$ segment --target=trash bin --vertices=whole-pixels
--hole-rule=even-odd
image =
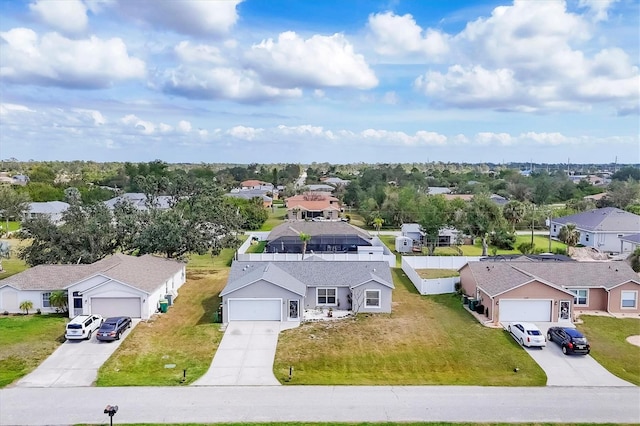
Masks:
[[[165,299],[160,299],[159,302],[160,308],[160,312],[165,313],[168,311],[168,301]]]
[[[463,303],[464,305],[468,305],[469,301],[469,297],[467,295],[463,295]]]
[[[476,299],[469,299],[469,308],[471,311],[475,311],[475,309],[478,303],[478,300]]]
[[[215,312],[214,313],[213,318],[213,322],[216,323],[220,323],[219,312],[217,311]]]

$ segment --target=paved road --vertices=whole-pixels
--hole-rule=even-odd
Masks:
[[[94,335],[90,340],[68,340],[59,347],[43,362],[32,372],[18,381],[15,386],[22,387],[66,387],[91,386],[96,380],[98,370],[107,359],[111,356],[140,320],[134,318],[132,328],[124,332],[119,341],[107,342],[98,341]]]
[[[266,385],[277,386],[281,384],[273,375],[273,364],[277,346],[279,331],[296,326],[300,323],[292,323],[272,321],[236,321],[229,323],[219,347],[214,356],[213,361],[207,373],[195,382],[195,386],[246,385]]]
[[[0,390],[0,425],[43,425],[107,423],[108,417],[102,412],[108,403],[120,406],[113,423],[188,423],[297,421],[302,422],[354,422],[359,421],[378,422],[439,421],[462,422],[553,422],[640,423],[640,387],[584,388],[540,387],[533,388],[422,386],[392,387],[385,386],[375,387],[346,386],[330,387],[307,386],[251,387],[199,387],[188,386],[176,388],[156,387],[95,388],[13,388]],[[560,406],[572,407],[568,410],[547,409]]]

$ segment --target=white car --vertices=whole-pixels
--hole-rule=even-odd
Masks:
[[[509,324],[508,329],[509,332],[520,345],[528,347],[546,347],[546,339],[538,327],[534,324],[523,322],[516,322]]]
[[[65,338],[70,340],[83,339],[89,340],[94,332],[100,328],[104,320],[102,316],[97,314],[92,314],[90,315],[79,315],[73,318],[66,326]]]

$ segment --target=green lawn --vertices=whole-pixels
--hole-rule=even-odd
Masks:
[[[8,224],[8,231],[11,232],[17,231],[21,226],[21,222],[17,221],[9,221]],[[3,220],[0,220],[0,235],[1,235],[5,232],[7,232],[7,222]]]
[[[27,243],[23,240],[15,239],[1,239],[0,241],[9,243],[11,248],[11,254],[9,259],[2,259],[1,262],[3,270],[0,274],[0,280],[23,271],[27,269],[28,265],[22,260],[18,259],[17,255],[18,249],[22,246]]]
[[[38,315],[0,316],[0,387],[3,387],[22,377],[32,371],[64,341],[64,328],[67,318],[61,315]]]
[[[274,365],[275,377],[286,383],[309,385],[477,385],[500,386],[543,386],[546,382],[546,376],[539,366],[503,330],[483,327],[463,308],[460,298],[454,295],[421,296],[400,269],[394,267],[393,274],[396,287],[393,296],[393,314],[359,314],[356,318],[339,321],[306,323],[300,327],[281,333]],[[286,382],[290,365],[294,368],[293,380]],[[520,368],[517,374],[512,371],[516,367]]]
[[[282,205],[274,205],[275,208],[269,209],[269,217],[259,230],[260,231],[271,231],[275,227],[283,223],[287,213],[287,209]]]
[[[584,323],[577,326],[587,337],[591,345],[591,356],[612,373],[625,380],[640,386],[640,347],[627,343],[626,338],[633,335],[640,335],[640,319],[630,318],[621,319],[606,317],[581,315],[580,318]]]
[[[467,245],[459,246],[465,256],[482,256],[482,246],[480,240],[478,239],[473,246]],[[531,243],[531,235],[517,235],[513,250],[504,250],[498,249],[496,254],[520,254],[516,247],[522,243]],[[533,239],[536,249],[540,249],[547,253],[549,246],[549,241],[548,236],[540,235],[534,235]],[[558,241],[552,240],[551,245],[552,252],[557,249],[566,250],[567,248],[566,244]],[[492,256],[492,246],[489,245],[488,254]]]

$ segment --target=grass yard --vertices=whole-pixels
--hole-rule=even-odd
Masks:
[[[50,314],[51,315],[5,316],[0,316],[0,387],[3,387],[24,376],[30,372],[55,350],[64,340],[64,325],[67,320],[66,316]]]
[[[459,275],[458,270],[448,269],[417,269],[415,270],[422,279],[430,279],[443,278],[458,277]]]
[[[8,231],[10,232],[14,232],[20,229],[21,225],[21,222],[17,221],[9,221],[8,224]],[[1,235],[6,232],[7,232],[7,222],[3,220],[0,220],[0,235]]]
[[[207,371],[222,337],[219,324],[211,323],[220,303],[219,293],[224,288],[228,275],[228,270],[234,251],[226,248],[219,256],[192,256],[187,268],[187,282],[181,287],[179,296],[167,314],[161,315],[150,321],[145,321],[137,326],[109,360],[99,369],[97,386],[168,386],[181,384],[183,369],[187,370],[186,384],[191,383]],[[175,368],[164,368],[170,364],[175,364]]]
[[[0,279],[6,278],[10,276],[26,270],[29,266],[22,260],[18,259],[17,254],[19,248],[29,243],[25,240],[13,239],[1,239],[0,241],[9,243],[11,248],[10,258],[1,260],[3,271],[0,272]]]
[[[269,210],[269,217],[258,231],[271,231],[275,227],[283,223],[287,213],[287,210],[282,203],[277,205],[274,204],[274,208]]]
[[[482,256],[482,246],[480,241],[478,238],[474,245],[464,245],[460,246],[464,256]],[[497,254],[520,254],[520,251],[516,248],[522,243],[531,243],[531,235],[517,235],[515,245],[513,250],[497,250]],[[534,235],[533,239],[536,249],[542,249],[544,253],[548,251],[549,243],[548,236],[540,235]],[[551,245],[552,251],[559,249],[566,250],[567,248],[566,244],[553,240]],[[492,255],[492,246],[489,246],[487,254]]]
[[[640,386],[640,347],[627,343],[626,338],[633,335],[640,335],[640,319],[630,318],[619,319],[610,317],[581,315],[580,319],[584,322],[578,325],[578,329],[586,335],[591,345],[591,356],[612,373],[625,380]]]
[[[524,351],[503,330],[483,327],[463,308],[459,297],[453,295],[421,296],[400,269],[394,267],[393,274],[395,283],[393,313],[376,315],[360,314],[355,318],[341,321],[305,323],[301,327],[281,333],[274,365],[275,377],[282,381],[288,376],[289,366],[294,366],[293,378],[289,383],[299,385],[471,385],[506,386],[543,386],[547,377],[529,355]],[[520,369],[519,373],[512,372],[516,366]]]

